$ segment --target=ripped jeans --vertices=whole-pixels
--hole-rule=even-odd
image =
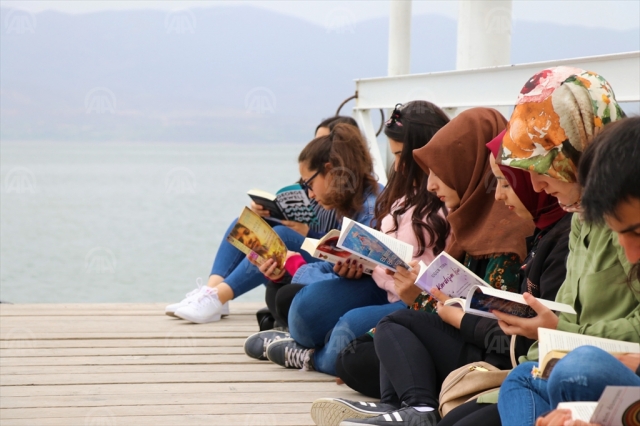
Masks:
[[[533,425],[538,417],[555,408],[559,402],[578,401],[597,401],[607,386],[638,386],[640,396],[640,378],[636,373],[606,352],[591,346],[583,346],[574,350],[556,364],[548,380],[534,379],[531,374],[532,369],[538,363],[526,362],[516,367],[501,385],[498,406],[503,426]]]

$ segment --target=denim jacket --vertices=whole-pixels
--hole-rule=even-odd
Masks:
[[[292,283],[307,285],[316,282],[325,280],[334,279],[339,277],[333,270],[334,265],[328,262],[322,261],[303,265],[297,270],[292,279]],[[352,220],[370,227],[375,225],[374,221],[375,205],[377,195],[370,190],[367,190],[365,200],[362,208]],[[384,188],[381,184],[378,184],[379,188],[378,193]]]

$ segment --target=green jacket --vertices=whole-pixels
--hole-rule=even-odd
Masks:
[[[561,313],[559,317],[558,330],[606,338],[640,343],[640,291],[633,291],[626,282],[632,265],[628,261],[616,235],[605,225],[596,226],[587,224],[582,221],[579,214],[573,214],[569,245],[570,252],[567,262],[567,275],[556,297],[556,301],[570,305],[575,309],[577,315]],[[526,357],[521,357],[519,362],[538,361],[538,346],[536,341],[531,347]],[[497,402],[496,393],[479,398],[479,402]],[[636,279],[631,283],[634,288],[640,288]]]

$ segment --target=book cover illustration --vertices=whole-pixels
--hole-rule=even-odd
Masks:
[[[388,247],[373,235],[357,223],[352,222],[351,226],[342,238],[341,247],[345,248],[389,269],[396,271],[398,265],[410,270],[409,265],[397,255]]]
[[[289,220],[306,224],[318,224],[318,219],[307,195],[303,188],[298,184],[294,184],[281,189],[276,193],[277,201],[286,218]]]
[[[238,221],[227,237],[227,241],[244,253],[259,264],[263,263],[268,259],[272,259],[276,261],[278,266],[276,273],[279,273],[283,267],[286,259],[287,249],[284,243],[270,225],[265,222],[261,217],[247,207],[245,207],[241,213]]]
[[[485,294],[478,289],[473,294],[469,305],[471,309],[478,311],[489,313],[492,319],[496,317],[490,313],[493,310],[512,315],[524,318],[533,318],[538,314],[528,305],[486,294]]]
[[[466,298],[469,291],[475,285],[488,286],[485,282],[445,252],[441,252],[428,266],[421,262],[421,269],[415,285],[425,291],[430,292],[432,288],[436,288],[448,296],[456,298]]]

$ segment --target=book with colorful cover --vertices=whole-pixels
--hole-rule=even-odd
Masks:
[[[421,261],[420,264],[420,270],[415,285],[427,292],[431,292],[434,287],[441,291],[449,297],[456,298],[465,298],[470,288],[477,285],[482,286],[489,286],[484,281],[446,252],[441,252],[428,266]]]
[[[414,248],[410,245],[394,238],[381,232],[344,217],[337,246],[354,254],[361,257],[370,262],[395,272],[397,267],[400,266],[410,270],[409,262],[412,260]]]
[[[572,415],[572,420],[581,420],[590,424],[596,424],[602,426],[640,426],[640,387],[626,386],[607,386],[597,402],[563,402],[558,404],[557,408],[570,410]]]
[[[306,238],[302,244],[301,249],[306,251],[316,258],[335,264],[339,262],[344,262],[348,260],[353,260],[362,265],[364,274],[371,274],[375,268],[376,264],[365,259],[346,250],[342,249],[337,246],[340,235],[340,230],[332,230],[320,239]]]
[[[269,211],[270,215],[266,220],[278,223],[283,220],[288,220],[308,224],[317,224],[318,220],[317,216],[305,191],[300,184],[293,184],[285,187],[281,189],[274,195],[258,189],[252,189],[247,193],[252,200]]]
[[[282,240],[269,224],[260,216],[246,206],[242,211],[236,224],[227,237],[227,241],[260,265],[268,259],[274,259],[277,263],[277,268],[275,273],[279,274],[284,266],[287,253],[287,248]]]

